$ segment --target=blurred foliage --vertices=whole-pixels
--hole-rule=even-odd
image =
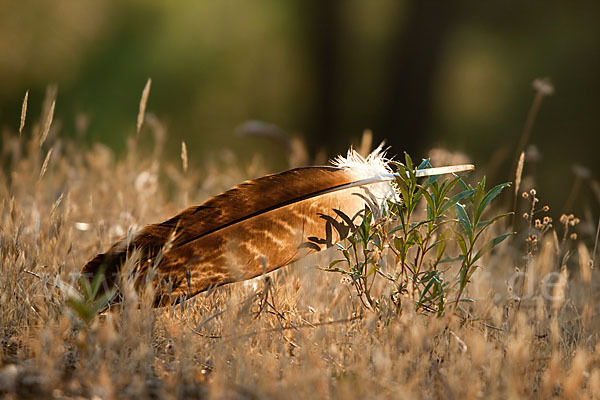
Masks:
[[[485,169],[492,182],[512,180],[510,165],[534,94],[530,84],[537,77],[550,77],[557,92],[543,103],[529,143],[536,146],[527,166],[548,171],[539,183],[561,208],[569,190],[553,183],[571,179],[574,162],[598,172],[597,152],[600,123],[600,51],[600,2],[519,2],[462,0],[453,2],[405,0],[361,1],[357,0],[305,1],[185,1],[131,0],[127,1],[59,0],[51,2],[0,0],[0,127],[5,131],[16,132],[23,95],[29,88],[31,114],[40,109],[46,85],[56,83],[59,89],[55,122],[61,126],[61,135],[77,137],[88,143],[100,141],[118,150],[124,147],[126,136],[134,133],[139,97],[148,76],[154,80],[147,109],[169,130],[168,150],[177,155],[181,139],[189,145],[192,163],[227,145],[241,156],[264,151],[276,170],[286,166],[277,144],[265,139],[235,135],[235,126],[249,119],[265,120],[306,141],[312,156],[321,148],[332,154],[343,150],[367,128],[373,129],[376,141],[386,139],[396,154],[406,151],[419,157],[435,146],[466,152]]]

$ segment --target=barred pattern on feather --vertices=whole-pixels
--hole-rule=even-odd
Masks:
[[[128,256],[135,254],[138,258],[134,269],[136,289],[140,289],[146,280],[151,280],[156,289],[155,305],[160,306],[182,301],[212,287],[249,279],[285,266],[309,254],[331,246],[345,237],[353,225],[360,223],[365,204],[371,201],[383,206],[387,199],[397,195],[390,182],[394,177],[381,146],[365,158],[351,149],[346,157],[339,157],[333,161],[333,166],[309,167],[298,168],[244,182],[198,206],[189,207],[167,221],[147,226],[131,237],[119,240],[104,253],[99,254],[84,266],[82,273],[89,278],[103,272],[105,278],[102,292],[116,287],[121,268]],[[419,176],[436,175],[473,169],[472,165],[421,170]]]

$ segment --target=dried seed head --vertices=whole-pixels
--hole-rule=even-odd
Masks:
[[[530,191],[530,194],[533,196],[537,195],[536,194],[536,190],[532,188]]]
[[[142,125],[144,121],[145,117],[146,108],[150,91],[151,81],[149,77],[144,88],[142,94],[139,105],[139,110],[137,120],[137,134],[139,135]]]
[[[50,106],[50,108],[47,116],[46,117],[46,121],[42,132],[40,138],[39,146],[41,148],[45,141],[48,135],[50,128],[52,124],[55,108],[56,100],[53,100]]]
[[[19,135],[21,136],[25,123],[28,102],[29,90],[27,90],[24,98],[22,106],[20,122],[19,131]]]
[[[534,89],[543,95],[546,96],[552,95],[554,92],[554,87],[548,78],[539,78],[534,80],[532,85]]]
[[[579,178],[586,179],[588,179],[591,175],[591,171],[587,168],[583,166],[578,164],[574,164],[572,167],[572,171],[575,176]]]
[[[561,224],[565,224],[568,222],[568,218],[567,215],[563,214],[560,216],[560,220],[559,220]]]
[[[573,233],[570,235],[570,239],[574,241],[575,240],[577,239],[577,233]]]
[[[50,148],[44,160],[40,173],[39,178],[38,180],[41,181],[41,180],[45,174],[49,165],[49,162],[51,158],[52,154],[53,148]]]
[[[529,195],[527,192],[523,192],[522,195],[523,198],[526,199],[530,196]]]
[[[528,219],[529,218],[529,214],[528,213],[524,213],[523,216],[524,219]]]
[[[543,206],[542,210],[543,212],[547,212],[551,209],[550,208],[548,205],[544,205],[546,206]]]

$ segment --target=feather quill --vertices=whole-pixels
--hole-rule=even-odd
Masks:
[[[198,206],[189,207],[167,221],[147,226],[133,236],[119,240],[104,253],[98,254],[82,268],[82,274],[90,278],[99,273],[104,273],[103,293],[117,286],[121,267],[129,255],[136,254],[139,258],[134,269],[136,290],[150,280],[156,289],[155,306],[172,304],[189,298],[212,287],[249,279],[285,266],[309,254],[331,246],[344,238],[361,219],[368,198],[384,205],[385,200],[396,194],[390,182],[394,176],[380,147],[365,158],[351,149],[346,157],[338,157],[331,166],[298,168],[244,182]],[[423,170],[418,171],[419,176],[436,175],[473,169],[472,164]]]

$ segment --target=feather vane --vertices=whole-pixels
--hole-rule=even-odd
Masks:
[[[287,265],[309,254],[331,246],[341,240],[360,222],[367,197],[381,204],[396,194],[390,182],[394,176],[380,147],[365,158],[350,149],[347,157],[338,157],[331,166],[298,168],[244,182],[198,206],[189,207],[167,221],[147,226],[132,237],[120,239],[104,253],[99,254],[83,267],[82,274],[91,277],[101,272],[105,275],[104,292],[116,286],[121,268],[129,254],[138,253],[135,287],[139,289],[148,278],[156,288],[155,306],[167,305],[184,300],[212,287],[252,278]],[[445,172],[435,168],[426,170],[427,175],[437,175]],[[454,172],[474,168],[471,166],[456,166]]]

